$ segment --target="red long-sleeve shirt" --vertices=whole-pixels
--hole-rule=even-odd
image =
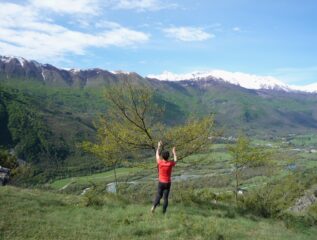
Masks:
[[[158,160],[159,179],[159,181],[163,183],[167,183],[171,182],[171,177],[172,169],[176,164],[176,162],[172,161],[170,161]]]

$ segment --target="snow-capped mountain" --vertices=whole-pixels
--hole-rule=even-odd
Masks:
[[[56,85],[79,86],[93,85],[120,80],[121,78],[132,77],[135,79],[144,79],[139,75],[133,72],[119,71],[107,71],[99,68],[89,69],[63,69],[55,67],[49,64],[42,64],[32,60],[28,60],[22,57],[4,56],[0,56],[0,74],[7,78],[25,78],[32,79]],[[199,71],[183,74],[177,74],[166,71],[158,75],[148,75],[147,77],[151,79],[174,81],[192,81],[199,80],[196,84],[204,85],[217,81],[236,85],[248,89],[260,89],[277,90],[289,92],[294,92],[299,91],[304,92],[317,93],[317,83],[310,84],[305,86],[294,86],[288,85],[276,78],[271,76],[261,76],[239,72],[232,72],[221,70],[212,70],[210,71]]]
[[[0,61],[5,62],[3,63],[8,63],[12,61],[13,59],[13,61],[16,60],[17,60],[23,68],[24,65],[26,61],[27,63],[27,60],[21,57],[5,56],[0,56]]]
[[[160,80],[172,81],[195,80],[207,80],[211,78],[226,82],[243,87],[249,89],[267,89],[289,91],[296,91],[313,92],[317,92],[317,83],[304,86],[291,86],[286,84],[280,80],[274,77],[270,76],[261,76],[239,72],[232,72],[220,70],[210,70],[212,71],[197,72],[199,71],[189,73],[181,74],[176,74],[171,72],[165,71],[161,74],[157,75],[148,75],[149,78],[154,78]]]
[[[312,93],[316,93],[317,91],[317,83],[315,83],[311,84],[302,86],[291,86],[291,88],[299,91],[307,92]]]

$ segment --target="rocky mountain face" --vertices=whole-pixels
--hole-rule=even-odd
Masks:
[[[135,73],[111,72],[96,68],[92,69],[83,70],[71,69],[68,70],[55,67],[49,64],[42,64],[32,60],[30,61],[23,58],[17,57],[12,57],[0,56],[0,76],[2,76],[2,79],[17,79],[32,80],[37,81],[43,83],[47,85],[76,87],[95,86],[107,84],[117,81],[124,78],[128,77],[136,79],[141,79],[142,77]]]

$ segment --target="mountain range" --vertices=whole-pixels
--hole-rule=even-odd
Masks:
[[[101,163],[83,153],[76,146],[81,142],[88,139],[93,140],[97,132],[94,124],[100,114],[106,114],[107,104],[103,97],[103,89],[112,84],[119,83],[124,80],[143,83],[152,88],[155,93],[157,103],[165,106],[164,124],[169,125],[181,124],[191,117],[200,117],[211,113],[215,115],[216,128],[222,130],[224,135],[229,136],[236,135],[243,131],[257,138],[267,138],[285,136],[292,134],[309,134],[317,130],[317,93],[295,90],[284,84],[273,79],[258,79],[246,87],[250,76],[238,75],[225,77],[222,73],[197,73],[184,76],[175,76],[168,73],[163,76],[153,76],[143,77],[136,73],[130,72],[112,72],[96,68],[83,70],[67,69],[62,69],[49,65],[14,57],[0,57],[0,146],[13,149],[19,157],[38,166],[47,171],[45,176],[58,175],[58,169],[67,167],[69,174],[85,171],[90,168],[98,169],[102,167]]]
[[[114,74],[110,72],[99,69],[94,69],[80,70],[72,69],[68,70],[64,69],[60,69],[49,64],[41,64],[33,60],[29,61],[21,57],[12,57],[0,56],[0,73],[3,79],[7,79],[18,78],[23,79],[34,80],[41,83],[52,86],[64,86],[81,87],[97,85],[102,81],[104,83],[109,83],[114,81],[123,74]]]
[[[167,109],[171,117],[169,124],[177,123],[192,115],[201,116],[211,112],[216,113],[216,120],[230,132],[235,132],[236,127],[242,127],[253,131],[280,132],[300,131],[317,128],[317,95],[313,88],[303,91],[304,87],[300,90],[290,86],[272,77],[263,77],[240,73],[232,73],[223,71],[195,72],[183,75],[166,72],[160,75],[150,75],[145,77],[133,72],[116,71],[116,72],[95,68],[83,70],[79,69],[61,69],[49,64],[43,64],[20,57],[14,57],[0,56],[0,82],[6,83],[16,81],[11,86],[23,84],[38,84],[50,88],[93,89],[97,89],[126,80],[144,83],[157,91],[165,105],[169,106]]]
[[[66,86],[74,86],[78,87],[93,86],[116,81],[116,79],[131,75],[135,75],[136,78],[142,78],[141,76],[135,73],[120,71],[113,72],[97,68],[83,70],[81,69],[61,69],[48,64],[41,64],[33,60],[29,61],[21,57],[16,57],[0,56],[0,74],[7,78],[18,77],[23,78],[34,79],[49,85]],[[166,71],[158,75],[151,74],[147,76],[147,78],[165,81],[191,81],[195,80],[212,81],[220,81],[240,86],[247,89],[262,89],[292,92],[304,92],[313,93],[317,92],[317,83],[311,84],[304,86],[290,86],[271,76],[260,76],[238,72],[232,72],[220,70],[194,72],[183,74],[176,74]]]
[[[215,79],[226,82],[243,87],[249,89],[265,89],[278,90],[290,92],[297,92],[299,91],[312,93],[317,91],[317,83],[307,85],[303,86],[291,86],[284,83],[276,78],[269,76],[261,76],[249,74],[238,72],[232,72],[220,70],[214,70],[210,71],[205,71],[197,72],[199,71],[183,74],[175,74],[171,72],[165,71],[161,74],[157,75],[149,75],[148,77],[161,80],[173,81],[190,80],[201,80],[214,78]]]

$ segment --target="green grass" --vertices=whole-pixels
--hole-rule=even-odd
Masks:
[[[62,194],[56,194],[35,190],[20,189],[13,187],[1,187],[0,192],[0,237],[11,240],[20,239],[86,239],[183,239],[250,239],[254,240],[267,239],[285,240],[300,239],[315,239],[317,232],[317,228],[308,228],[300,229],[288,228],[280,221],[257,218],[251,218],[228,214],[225,210],[214,209],[210,206],[201,207],[197,206],[187,206],[177,205],[171,201],[166,215],[162,215],[160,207],[154,215],[149,213],[150,204],[131,204],[125,203],[110,195],[105,195],[106,204],[99,207],[85,207],[83,203],[84,197]]]
[[[98,183],[110,181],[114,181],[114,171],[113,170],[100,173],[85,176],[68,178],[57,180],[51,183],[51,187],[55,189],[60,189],[67,185],[71,183],[77,183],[81,184],[90,183]],[[130,175],[140,171],[140,168],[118,168],[117,171],[117,177],[122,177]]]
[[[315,134],[308,134],[306,135],[298,135],[293,138],[290,142],[296,146],[316,146],[317,142],[317,135]]]

